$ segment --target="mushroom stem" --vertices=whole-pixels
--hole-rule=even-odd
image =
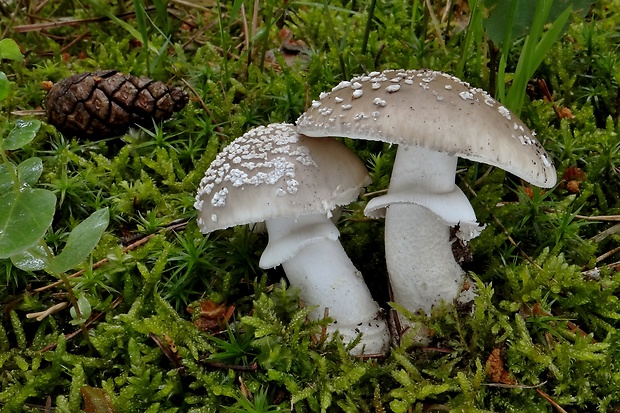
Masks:
[[[311,314],[312,318],[319,319],[324,315],[324,308],[328,308],[329,316],[336,321],[328,327],[328,332],[339,331],[344,337],[345,342],[350,342],[363,332],[360,344],[353,349],[353,353],[359,353],[363,351],[367,354],[384,352],[389,344],[389,333],[381,309],[371,296],[361,274],[350,261],[338,239],[338,231],[333,223],[323,214],[313,214],[299,217],[295,219],[289,218],[267,219],[266,224],[270,239],[268,249],[274,250],[278,249],[277,244],[285,243],[295,252],[281,263],[291,286],[300,289],[300,296],[306,306],[319,306]],[[310,241],[295,242],[302,239],[298,234],[302,232],[313,234]]]
[[[370,213],[381,208],[385,208],[385,232],[386,262],[394,301],[411,312],[423,311],[430,315],[433,306],[443,301],[450,305],[457,298],[464,280],[464,272],[454,260],[450,239],[450,227],[460,223],[469,229],[476,228],[475,214],[468,200],[454,182],[457,161],[456,157],[417,147],[400,145],[393,167],[390,187],[386,195],[373,199],[366,208]],[[478,234],[473,229],[471,237]]]
[[[430,316],[433,306],[443,301],[450,305],[457,298],[464,280],[464,273],[453,257],[450,239],[450,227],[427,208],[414,204],[393,204],[386,210],[385,235],[386,263],[394,302],[399,304],[412,313],[422,310]]]

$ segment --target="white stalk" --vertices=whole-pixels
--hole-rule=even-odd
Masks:
[[[464,273],[453,257],[450,239],[450,227],[427,208],[414,204],[393,204],[386,210],[385,230],[386,263],[394,301],[413,313],[421,310],[430,315],[433,306],[444,300],[447,304],[453,303],[459,293],[464,280]]]
[[[428,150],[423,148],[400,145],[394,165],[389,189],[386,195],[372,200],[366,210],[371,212],[385,207],[385,245],[386,262],[394,301],[412,313],[421,310],[430,315],[432,308],[443,301],[451,305],[460,293],[464,278],[464,272],[454,260],[450,239],[450,227],[460,223],[468,228],[475,226],[475,215],[466,197],[454,183],[457,161],[456,157]],[[401,316],[401,324],[407,325]]]
[[[279,250],[281,245],[286,245],[292,252],[281,264],[292,287],[300,289],[300,297],[306,306],[319,306],[310,314],[313,319],[323,318],[325,308],[328,308],[329,316],[336,321],[328,327],[328,332],[339,331],[344,337],[345,342],[350,342],[363,332],[361,343],[353,349],[352,354],[363,352],[367,354],[384,352],[389,344],[389,333],[381,309],[373,299],[360,273],[350,261],[338,239],[339,232],[325,214],[315,214],[300,217],[296,219],[282,218],[266,221],[270,239],[267,253]],[[300,234],[309,234],[309,238],[305,238]]]

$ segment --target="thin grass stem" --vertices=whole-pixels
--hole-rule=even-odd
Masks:
[[[376,4],[376,0],[371,0],[368,11],[368,15],[365,29],[362,43],[361,52],[362,55],[365,55],[367,50],[367,46],[374,16],[374,12]]]

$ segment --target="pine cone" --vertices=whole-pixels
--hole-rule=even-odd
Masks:
[[[169,89],[164,83],[147,78],[122,74],[115,70],[88,72],[74,75],[64,79],[53,86],[48,93],[45,103],[48,121],[64,134],[98,139],[122,134],[133,124],[148,126],[152,125],[151,118],[158,121],[170,118],[174,112],[181,110],[188,102],[188,94],[178,88]]]

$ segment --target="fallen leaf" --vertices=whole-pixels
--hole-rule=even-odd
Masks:
[[[116,413],[116,411],[110,397],[104,389],[87,386],[82,386],[80,389],[84,402],[84,411],[88,413]]]

